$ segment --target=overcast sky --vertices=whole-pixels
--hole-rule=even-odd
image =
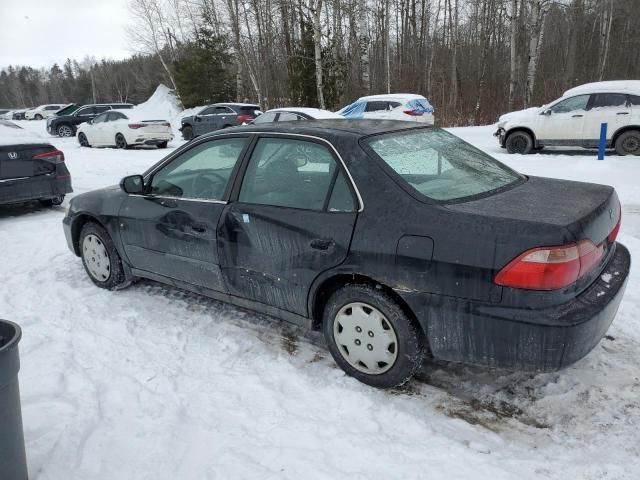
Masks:
[[[129,23],[127,7],[128,0],[0,0],[0,68],[10,65],[27,65],[35,67],[49,67],[55,63],[63,64],[67,57],[80,61],[87,55],[92,55],[99,59],[103,57],[121,59],[132,54],[125,31],[125,26]]]

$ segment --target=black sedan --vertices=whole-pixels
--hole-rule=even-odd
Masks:
[[[64,162],[64,153],[48,143],[36,138],[32,138],[20,127],[9,121],[0,120],[0,204],[10,204],[38,200],[45,206],[61,205],[66,194],[72,192],[71,176]]]
[[[142,276],[313,328],[322,329],[334,359],[347,373],[368,384],[380,387],[398,386],[412,376],[426,352],[439,359],[531,371],[557,370],[582,358],[600,341],[612,321],[623,295],[630,266],[629,251],[615,240],[620,224],[620,204],[613,187],[523,176],[446,131],[405,122],[331,120],[283,123],[230,129],[189,142],[143,174],[123,178],[121,185],[76,196],[63,225],[70,249],[81,258],[90,279],[101,288],[117,289]]]

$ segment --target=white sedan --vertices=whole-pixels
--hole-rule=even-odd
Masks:
[[[159,148],[165,148],[173,138],[171,126],[168,120],[157,120],[140,118],[140,114],[130,111],[110,110],[97,116],[91,121],[81,124],[76,132],[80,145],[84,147],[101,146],[109,146],[123,149],[141,145],[155,145]]]

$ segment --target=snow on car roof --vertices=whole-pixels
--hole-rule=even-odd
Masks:
[[[161,121],[165,122],[169,121],[165,118],[162,118],[166,115],[159,115],[152,113],[154,112],[139,111],[135,108],[131,109],[112,109],[103,113],[116,112],[121,113],[127,117],[127,119],[137,121]]]
[[[575,87],[564,92],[563,96],[568,96],[580,94],[584,94],[601,92],[614,93],[627,93],[640,95],[640,80],[619,80],[617,81],[611,81],[595,82],[582,85]]]
[[[267,112],[280,112],[284,111],[289,112],[296,112],[306,114],[316,119],[342,119],[342,116],[327,110],[320,109],[316,108],[298,107],[284,107],[272,109]]]
[[[380,94],[361,97],[359,100],[372,100],[393,99],[409,100],[416,99],[426,99],[424,96],[416,94],[398,93],[396,94]]]

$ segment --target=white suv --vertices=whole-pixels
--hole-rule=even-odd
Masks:
[[[596,148],[599,143],[602,122],[607,124],[607,147],[616,149],[619,155],[640,155],[640,81],[611,81],[587,84],[569,90],[560,98],[544,106],[506,114],[500,117],[496,134],[501,145],[510,153],[526,154],[549,146],[572,146],[588,148]]]
[[[50,117],[54,115],[56,111],[60,110],[65,105],[55,104],[49,104],[45,105],[42,105],[26,112],[25,113],[25,120],[41,120]]]
[[[411,121],[433,125],[434,121],[433,111],[435,110],[424,96],[413,94],[385,94],[381,95],[373,95],[360,98],[356,101],[335,113],[347,118],[358,119],[385,119]]]

